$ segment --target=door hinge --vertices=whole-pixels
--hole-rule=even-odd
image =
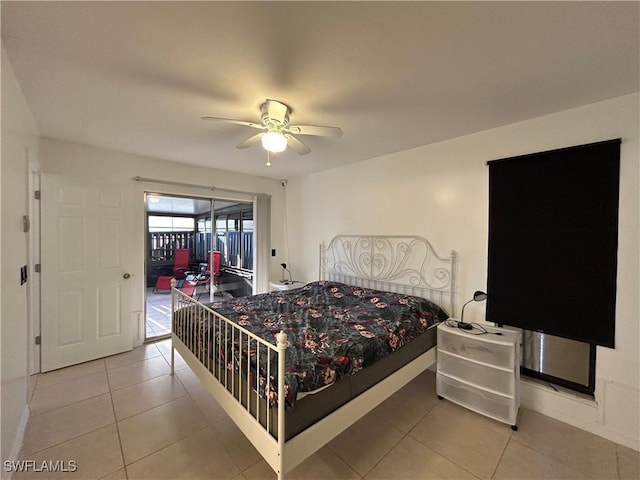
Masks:
[[[35,190],[34,193],[34,197],[36,200],[40,200],[41,198],[41,191],[39,190]]]
[[[41,336],[39,335],[35,337],[35,344],[37,345],[41,345]]]
[[[34,265],[34,269],[36,273],[41,273],[41,263],[40,265],[39,263]]]

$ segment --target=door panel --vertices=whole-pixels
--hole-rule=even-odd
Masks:
[[[119,286],[111,286],[98,289],[98,328],[97,334],[98,338],[105,338],[114,335],[119,335],[122,331],[122,321],[119,315],[111,315],[112,310],[121,311],[122,288]]]
[[[64,347],[80,343],[82,342],[83,334],[83,328],[82,323],[84,308],[84,296],[81,290],[71,291],[67,290],[58,292],[56,304],[53,311],[57,312],[57,318],[59,319],[57,341],[58,345]]]
[[[128,269],[129,253],[126,242],[131,224],[130,214],[126,208],[129,193],[122,187],[95,183],[54,175],[42,175],[42,336],[42,372],[122,352],[132,348],[131,294],[132,282],[123,278]]]

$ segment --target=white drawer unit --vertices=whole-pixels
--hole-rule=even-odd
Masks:
[[[486,334],[477,329],[471,331],[440,323],[437,333],[437,379],[436,386],[438,397],[447,399],[479,413],[511,425],[512,429],[517,430],[517,415],[520,403],[519,390],[519,333],[505,329],[485,326]],[[456,321],[451,321],[452,326]]]

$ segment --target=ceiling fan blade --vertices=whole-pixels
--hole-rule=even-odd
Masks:
[[[289,108],[288,106],[280,102],[275,100],[267,99],[264,105],[264,111],[270,119],[275,120],[281,123],[287,123],[288,120]]]
[[[263,124],[241,120],[218,117],[204,116],[200,119],[210,121],[219,121],[223,122],[236,124],[241,125],[248,126],[252,128],[262,129],[267,128]]]
[[[340,137],[343,135],[343,131],[337,127],[322,126],[302,125],[291,125],[286,128],[286,130],[294,134],[309,135],[329,137]]]
[[[264,134],[266,133],[259,133],[250,137],[236,146],[236,148],[243,149],[247,148],[259,142]]]
[[[301,155],[306,155],[312,150],[308,147],[299,140],[292,135],[286,133],[284,134],[288,141],[287,146],[296,152]]]

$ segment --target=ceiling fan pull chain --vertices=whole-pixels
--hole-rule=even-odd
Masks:
[[[267,159],[266,166],[271,166],[270,157],[270,153],[268,149],[267,152]]]

